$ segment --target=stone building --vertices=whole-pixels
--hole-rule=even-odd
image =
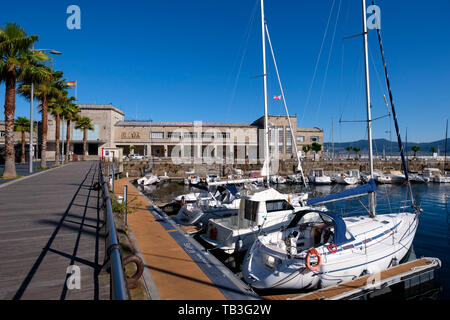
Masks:
[[[137,154],[149,157],[196,163],[220,163],[224,160],[228,163],[255,163],[264,158],[264,116],[251,123],[216,123],[196,121],[192,122],[169,122],[135,121],[125,120],[124,112],[112,105],[79,104],[81,115],[91,118],[94,126],[94,131],[88,131],[88,148],[89,158],[94,159],[102,155],[102,150],[106,148],[122,148],[124,155]],[[270,115],[269,120],[270,151],[272,155],[276,154],[282,159],[287,159],[295,157],[295,149],[287,117]],[[303,145],[315,142],[323,145],[323,130],[316,128],[297,128],[297,116],[290,116],[297,147],[300,152]],[[83,132],[74,128],[74,122],[71,127],[70,151],[77,155],[82,155],[83,145]],[[47,160],[55,159],[55,119],[49,114]],[[66,136],[66,124],[61,125],[61,142]]]
[[[114,127],[117,122],[124,120],[124,113],[120,110],[112,105],[77,104],[81,110],[80,115],[88,117],[91,119],[94,127],[94,131],[88,131],[87,140],[87,144],[88,154],[97,158],[101,153],[102,148],[111,147],[115,147],[115,132]],[[75,123],[71,123],[70,151],[77,155],[82,155],[83,151],[83,131],[75,129]],[[49,115],[48,122],[48,130],[47,159],[51,160],[55,159],[55,142],[56,120],[52,115]],[[67,124],[61,121],[60,136],[61,141],[66,140]]]

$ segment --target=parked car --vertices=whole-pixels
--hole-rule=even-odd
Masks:
[[[144,160],[144,156],[142,155],[136,154],[132,154],[134,155],[130,155],[130,160]]]

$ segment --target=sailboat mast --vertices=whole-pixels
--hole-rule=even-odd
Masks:
[[[370,177],[372,180],[374,171],[373,160],[372,130],[371,109],[369,69],[368,47],[367,30],[366,1],[362,0],[362,8],[363,28],[364,50],[365,71],[366,93],[367,122],[368,137],[369,151],[369,157]],[[369,193],[369,208],[371,216],[375,216],[375,193]]]
[[[446,125],[446,131],[444,147],[444,167],[443,169],[445,175],[446,162],[447,160],[447,141],[448,137],[447,139],[448,131],[448,120],[447,118]]]
[[[264,131],[265,141],[265,157],[264,162],[266,169],[267,184],[269,184],[270,176],[269,148],[269,133],[268,112],[267,89],[267,82],[266,59],[265,35],[265,25],[264,6],[264,2],[265,1],[261,0],[261,19],[262,41],[263,68],[263,75],[264,97],[264,110],[265,114],[264,127],[265,133]]]

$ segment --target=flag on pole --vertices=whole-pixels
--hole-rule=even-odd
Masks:
[[[277,95],[272,98],[276,100],[281,100],[281,95]]]
[[[76,81],[68,81],[67,84],[69,87],[76,87]]]

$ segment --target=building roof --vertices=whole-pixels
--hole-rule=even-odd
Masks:
[[[199,121],[197,126],[196,122],[171,122],[143,121],[127,120],[122,121],[118,121],[114,126],[127,126],[160,127],[191,127],[195,126],[210,127],[254,127],[250,124],[246,123],[225,123],[203,122]]]
[[[297,132],[301,131],[302,132],[323,132],[323,130],[319,128],[315,127],[313,128],[297,128]]]
[[[76,104],[81,108],[79,109],[101,110],[112,110],[124,116],[125,115],[124,112],[111,104]]]

